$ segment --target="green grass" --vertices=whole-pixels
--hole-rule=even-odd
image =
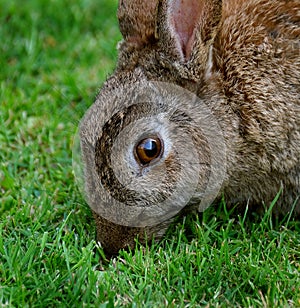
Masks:
[[[0,8],[0,216],[0,307],[109,307],[126,305],[130,307],[192,307],[197,306],[210,307],[269,307],[300,306],[300,222],[285,222],[281,225],[273,221],[267,213],[263,219],[229,213],[221,205],[217,213],[211,209],[199,217],[189,216],[171,228],[166,238],[160,243],[145,247],[137,246],[135,251],[129,252],[121,251],[119,257],[107,262],[100,262],[102,251],[94,241],[95,235],[94,225],[89,209],[74,182],[72,167],[72,141],[80,118],[92,103],[97,89],[113,69],[116,58],[116,43],[120,38],[116,17],[116,0],[55,0],[47,1],[39,0],[17,1],[1,0]]]

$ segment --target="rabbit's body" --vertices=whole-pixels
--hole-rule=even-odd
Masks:
[[[173,1],[149,1],[145,12],[143,8],[144,1],[135,1],[134,8],[125,1],[120,1],[119,10],[120,26],[124,39],[119,48],[119,58],[117,68],[114,74],[106,83],[97,100],[122,86],[137,83],[145,84],[149,81],[161,81],[176,84],[196,94],[211,110],[221,127],[226,146],[226,174],[218,197],[224,196],[228,206],[237,204],[248,206],[254,210],[269,205],[282,188],[282,192],[274,208],[275,213],[286,214],[294,204],[296,215],[300,215],[300,169],[300,2],[296,0],[287,1],[277,0],[224,1],[177,0]],[[152,234],[162,235],[172,219],[151,227],[139,228],[120,226],[95,214],[99,240],[109,252],[114,253],[126,245],[133,246],[136,234],[143,241],[145,235],[150,238]],[[92,129],[93,122],[89,122],[87,131]]]
[[[285,214],[300,195],[300,3],[296,1],[248,1],[233,15],[229,16],[224,20],[214,43],[215,57],[215,70],[220,72],[220,76],[215,76],[221,85],[226,97],[226,106],[230,105],[231,113],[230,118],[236,130],[228,139],[235,138],[233,143],[227,147],[232,150],[234,164],[228,170],[229,175],[228,184],[224,191],[226,199],[231,203],[249,201],[254,206],[260,205],[262,199],[265,204],[269,204],[279,190],[283,189],[282,197],[277,203],[274,210]],[[299,200],[296,207],[296,212],[300,214],[300,205]],[[229,121],[228,117],[223,121],[219,121],[220,125]],[[220,115],[226,107],[220,106]],[[227,128],[223,126],[224,132]]]

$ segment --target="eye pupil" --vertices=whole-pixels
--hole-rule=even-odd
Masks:
[[[155,157],[157,154],[158,149],[157,145],[155,141],[151,139],[149,139],[145,142],[144,147],[145,154],[149,157]]]
[[[155,137],[151,138],[147,138],[140,141],[136,147],[136,156],[141,164],[145,165],[149,163],[159,156],[161,153],[162,149],[162,145],[161,141],[158,137]]]

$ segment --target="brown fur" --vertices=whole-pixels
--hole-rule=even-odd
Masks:
[[[199,1],[199,8],[195,9],[193,27],[187,23],[189,18],[180,21],[180,8],[176,7],[172,13],[172,1],[120,1],[118,14],[124,41],[120,44],[118,63],[115,73],[106,83],[98,98],[105,97],[109,100],[109,93],[125,84],[134,83],[134,80],[145,80],[166,81],[183,87],[197,94],[212,110],[219,121],[224,135],[227,149],[227,176],[221,188],[228,206],[238,203],[251,205],[253,210],[258,209],[264,204],[268,206],[281,188],[283,191],[274,209],[274,213],[287,213],[300,194],[300,0],[256,0],[242,1],[234,0],[220,1]],[[127,245],[133,247],[137,234],[142,242],[153,235],[161,237],[171,220],[152,227],[142,228],[123,227],[109,222],[95,214],[98,234],[98,239],[109,252],[114,253]],[[170,28],[181,28],[184,35],[177,40]],[[299,198],[295,208],[295,214],[300,215],[300,203]],[[86,133],[93,130],[93,122],[88,122]],[[176,0],[175,5],[180,4],[180,0]],[[210,51],[213,57],[210,62]]]

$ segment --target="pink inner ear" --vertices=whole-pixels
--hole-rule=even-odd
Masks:
[[[171,11],[170,13],[172,17],[172,21],[176,35],[182,49],[183,54],[187,57],[190,55],[193,43],[194,42],[195,30],[200,20],[203,13],[203,1],[199,0],[173,0],[171,6]]]

